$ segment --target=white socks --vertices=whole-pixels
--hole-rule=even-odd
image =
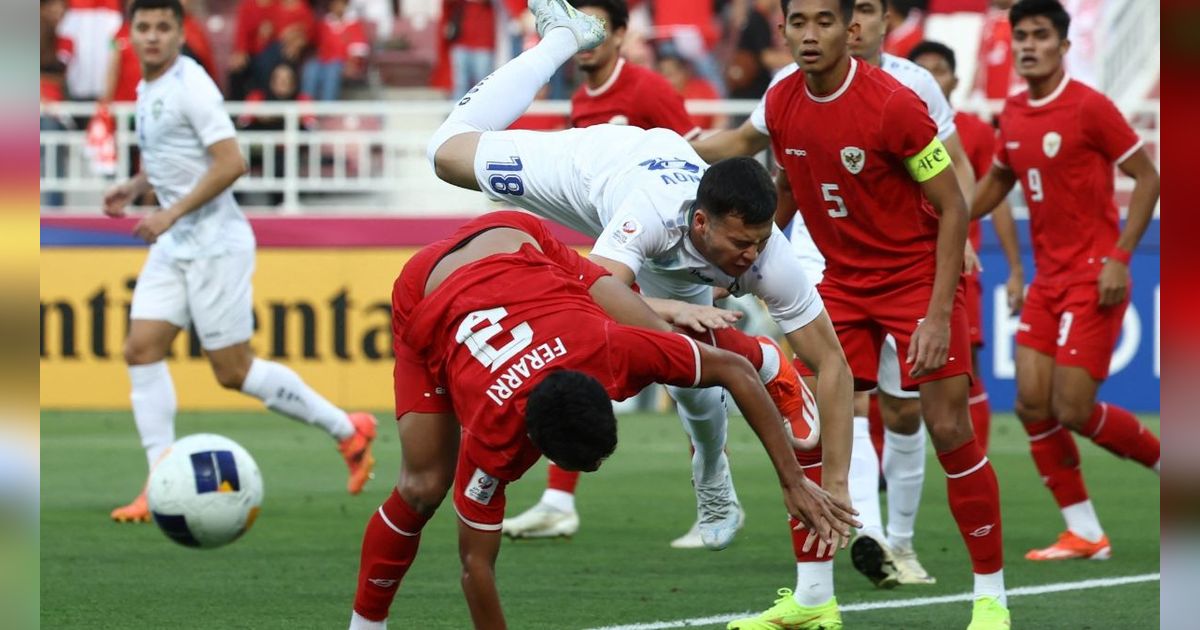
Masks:
[[[780,355],[777,349],[771,344],[759,342],[762,350],[763,361],[762,366],[758,371],[762,383],[769,383],[779,374],[780,368]]]
[[[794,599],[799,605],[808,607],[817,606],[827,603],[834,596],[833,571],[833,560],[817,562],[803,562],[797,563],[797,582],[793,595]]]
[[[995,573],[987,574],[974,574],[974,597],[976,598],[988,596],[997,598],[1002,606],[1007,607],[1007,601],[1004,583],[1003,568]]]
[[[1068,530],[1090,542],[1097,542],[1104,536],[1103,531],[1091,501],[1086,499],[1085,501],[1071,505],[1061,509],[1062,514],[1066,523]]]
[[[726,443],[728,423],[722,388],[712,387],[700,389],[681,388],[668,386],[668,392],[677,403],[677,411],[686,432],[689,436],[695,452],[692,459],[693,479],[696,484],[710,484],[719,482],[728,471],[728,464],[724,451]]]
[[[578,44],[572,31],[566,28],[555,28],[546,33],[537,45],[500,67],[466,94],[431,138],[427,151],[427,157],[432,165],[437,151],[449,138],[462,133],[503,130],[524,113],[536,97],[537,92],[547,83],[560,66],[578,52]]]
[[[163,453],[175,441],[174,422],[177,406],[175,390],[166,362],[159,361],[151,364],[127,366],[131,382],[130,399],[134,418],[141,441],[146,453],[149,467],[153,468]]]
[[[242,391],[263,401],[269,409],[295,419],[320,427],[340,441],[353,435],[356,430],[346,414],[312,389],[293,371],[282,364],[254,358],[242,386]]]
[[[547,488],[544,492],[540,502],[558,510],[564,512],[575,512],[575,498],[573,494],[564,491],[551,488]]]
[[[926,445],[924,425],[919,425],[918,431],[910,436],[885,429],[884,449],[882,466],[887,485],[888,510],[887,531],[889,545],[894,548],[911,550],[915,521],[920,502],[924,480]]]
[[[348,630],[387,630],[387,623],[386,619],[382,621],[375,621],[369,620],[363,617],[356,612],[352,612],[352,616]]]
[[[870,535],[880,539],[884,538],[879,496],[879,460],[870,438],[868,417],[853,417],[853,437],[849,476],[849,489],[852,505],[859,513],[858,518],[863,525],[859,533]]]

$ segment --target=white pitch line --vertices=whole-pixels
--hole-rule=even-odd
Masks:
[[[1160,573],[1148,574],[1057,583],[1013,588],[1007,591],[1008,597],[1027,596],[1069,591],[1112,587],[1147,582],[1159,581]],[[839,607],[842,613],[884,609],[918,607],[949,603],[973,601],[974,593],[962,593],[953,595],[902,599],[844,605]],[[754,614],[751,610],[742,613],[728,614],[697,618],[606,626],[588,629],[589,630],[664,630],[703,626],[728,622],[732,620]]]

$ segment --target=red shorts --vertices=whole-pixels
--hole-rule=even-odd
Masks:
[[[394,387],[396,419],[408,413],[452,413],[452,403],[445,387],[439,383],[422,358],[404,342],[400,332],[407,320],[410,312],[423,299],[425,285],[432,269],[444,255],[447,247],[427,247],[416,254],[406,265],[393,286],[392,302],[394,365]]]
[[[912,333],[926,313],[932,291],[932,280],[878,290],[865,290],[839,285],[827,275],[818,288],[833,324],[854,377],[856,391],[869,390],[877,385],[881,348],[886,334],[891,334],[896,339],[898,359],[903,361],[907,354]],[[900,371],[902,390],[914,391],[919,384],[966,374],[970,379],[972,372],[969,327],[965,302],[964,283],[960,283],[956,291],[950,323],[950,341],[947,363],[940,369],[917,378],[909,377],[909,368],[902,363]]]
[[[1099,307],[1098,285],[1094,282],[1065,286],[1049,286],[1037,283],[1036,279],[1028,288],[1016,338],[1018,344],[1055,358],[1056,364],[1084,368],[1097,381],[1107,379],[1112,354],[1121,332],[1124,317],[1129,301],[1110,307]]]
[[[977,272],[966,278],[964,283],[965,293],[965,303],[968,319],[970,342],[973,347],[982,347],[984,343],[982,316],[982,294],[983,290],[980,276]]]
[[[477,441],[469,434],[463,433],[460,441],[453,493],[453,505],[459,519],[465,524],[473,529],[485,531],[499,531],[503,520],[506,502],[505,490],[509,482],[485,472],[486,462],[490,460],[487,447]]]

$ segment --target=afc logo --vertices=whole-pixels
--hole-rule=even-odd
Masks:
[[[469,499],[477,503],[484,505],[488,505],[492,498],[498,487],[498,479],[488,474],[481,469],[477,468],[464,491],[464,495]]]

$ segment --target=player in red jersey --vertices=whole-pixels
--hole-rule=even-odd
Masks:
[[[987,451],[990,428],[990,402],[979,370],[978,349],[984,345],[982,326],[982,287],[979,270],[975,268],[967,280],[966,293],[972,348],[972,363],[975,368],[975,377],[969,395],[969,407],[975,434],[982,450]],[[992,215],[994,228],[1008,263],[1010,272],[1006,287],[1008,304],[1011,312],[1016,314],[1024,300],[1024,274],[1015,222],[1008,203],[1002,200]],[[990,169],[995,150],[995,128],[975,115],[960,111],[955,114],[955,123],[976,177],[981,180]],[[910,59],[930,72],[948,99],[958,84],[956,73],[956,57],[954,51],[940,42],[924,41],[917,44],[910,53]],[[982,231],[979,219],[970,223],[968,238],[976,252],[981,248]]]
[[[971,371],[969,339],[961,276],[968,218],[965,203],[935,125],[919,97],[882,70],[851,57],[846,44],[861,26],[852,20],[855,0],[781,0],[785,19],[782,32],[801,70],[771,87],[766,98],[766,119],[773,150],[783,171],[778,179],[783,208],[799,208],[819,250],[826,255],[826,271],[819,287],[860,390],[875,386],[883,337],[890,333],[896,340],[898,357],[905,357],[901,387],[919,390],[923,416],[945,474],[950,507],[973,563],[975,600],[970,630],[1010,628],[1004,585],[999,489],[993,469],[973,436],[966,403]],[[761,616],[732,622],[729,628],[841,628],[841,620],[833,594],[832,567],[795,546],[799,589],[787,593]]]
[[[582,12],[605,20],[607,35],[605,40],[594,49],[582,51],[575,56],[576,63],[585,76],[585,81],[572,96],[570,121],[572,127],[586,127],[599,124],[623,124],[645,129],[668,128],[689,140],[701,131],[687,114],[682,98],[665,78],[652,70],[626,61],[619,53],[624,39],[629,13],[626,0],[571,0],[571,4]]]
[[[400,482],[366,526],[351,628],[383,628],[399,583],[416,556],[421,531],[453,483],[453,505],[457,514],[463,587],[475,627],[503,628],[504,622],[494,576],[507,484],[517,479],[543,455],[567,470],[595,471],[617,446],[616,423],[610,400],[629,397],[651,383],[726,387],[743,410],[777,471],[789,513],[816,533],[808,543],[816,547],[847,537],[854,521],[849,508],[803,477],[780,417],[752,367],[744,358],[672,332],[629,287],[553,238],[542,221],[520,212],[501,212],[470,221],[449,238],[426,247],[405,265],[393,289],[396,409],[403,454]],[[653,330],[618,324],[613,318],[658,329]]]
[[[697,135],[700,130],[686,112],[683,100],[665,78],[649,69],[628,62],[619,55],[628,20],[628,8],[625,0],[572,0],[571,4],[582,12],[605,20],[606,39],[594,49],[579,52],[574,59],[587,78],[572,98],[570,122],[572,127],[586,127],[607,123],[628,125],[645,129],[668,128],[687,138]],[[551,462],[548,466],[547,487],[537,504],[504,522],[504,534],[516,538],[544,538],[575,535],[579,528],[580,520],[575,505],[575,491],[581,475],[576,471],[565,471]],[[674,547],[703,548],[698,529],[694,524],[689,532],[671,543]]]
[[[1027,559],[1108,558],[1112,551],[1086,491],[1081,472],[1079,453],[1069,428],[1122,458],[1130,458],[1158,473],[1160,441],[1127,410],[1097,400],[1098,389],[1108,374],[1111,357],[1129,300],[1130,258],[1152,217],[1159,194],[1159,175],[1136,134],[1108,97],[1067,76],[1062,62],[1071,42],[1067,38],[1070,17],[1057,0],[1021,0],[1010,10],[1017,70],[1028,84],[1028,90],[1009,98],[999,119],[999,146],[993,167],[975,195],[974,214],[982,216],[998,204],[1019,179],[1029,207],[1036,274],[1029,288],[1016,337],[1017,413],[1030,437],[1032,455],[1038,471],[1060,507],[1068,528],[1053,545],[1028,552]],[[1124,230],[1119,229],[1119,214],[1114,199],[1114,164],[1136,181]]]

